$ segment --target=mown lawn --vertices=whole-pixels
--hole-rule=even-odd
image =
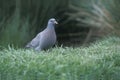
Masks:
[[[95,42],[97,43],[92,44],[88,47],[77,47],[79,48],[65,47],[66,48],[58,47],[54,48],[47,51],[36,52],[32,50],[18,49],[10,48],[1,50],[0,53],[0,80],[120,80],[120,38],[116,37],[110,37],[102,40]]]

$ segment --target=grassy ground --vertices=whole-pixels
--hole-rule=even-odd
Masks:
[[[5,49],[1,51],[0,52],[0,80],[120,80],[120,38],[116,37],[110,37],[105,39],[104,39],[93,44],[92,44],[88,47],[81,47],[77,48],[67,47],[66,48],[58,47],[51,49],[47,51],[36,52],[32,50],[17,49],[11,48]]]

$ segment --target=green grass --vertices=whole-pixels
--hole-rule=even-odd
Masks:
[[[79,48],[65,47],[66,48],[58,47],[54,48],[47,51],[36,52],[32,50],[16,49],[9,47],[8,49],[4,49],[1,51],[0,52],[0,80],[120,80],[120,38],[116,37],[110,37],[96,42],[88,47],[77,47]]]

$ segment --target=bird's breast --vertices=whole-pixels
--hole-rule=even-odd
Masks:
[[[45,32],[44,35],[41,36],[41,42],[40,40],[41,47],[42,49],[51,47],[55,44],[56,40],[56,35],[55,31],[49,30]]]

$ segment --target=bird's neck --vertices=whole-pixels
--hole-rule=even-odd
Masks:
[[[48,24],[47,27],[49,29],[53,29],[54,31],[54,26],[56,25],[52,24]]]

